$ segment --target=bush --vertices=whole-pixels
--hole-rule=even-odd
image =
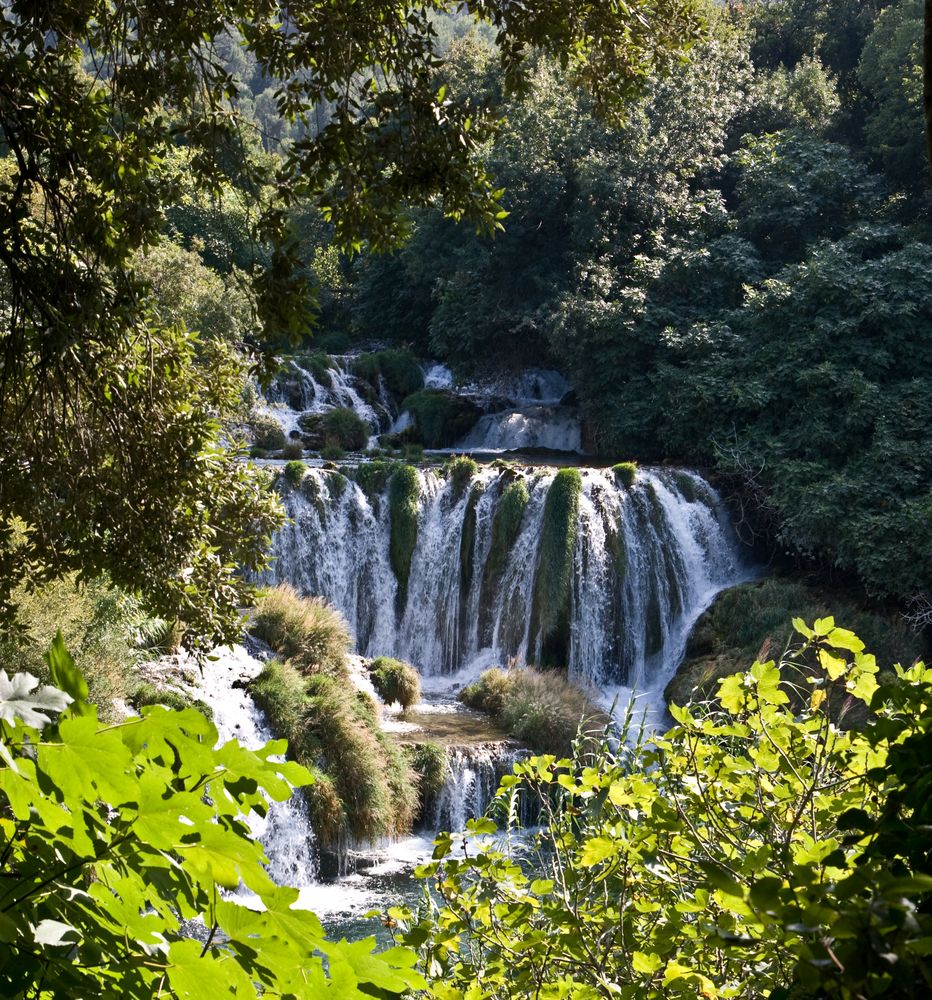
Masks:
[[[339,407],[328,411],[321,416],[321,426],[326,447],[337,446],[349,451],[356,451],[364,449],[367,445],[370,435],[370,429],[367,423],[351,408]]]
[[[340,461],[345,458],[345,453],[343,449],[335,445],[331,445],[321,449],[321,458],[329,462],[335,462]]]
[[[417,444],[406,444],[401,451],[401,456],[405,462],[413,464],[421,464],[424,460],[424,446]]]
[[[294,356],[293,360],[299,367],[310,373],[318,384],[328,387],[332,384],[330,373],[334,366],[332,359],[325,353],[321,351]]]
[[[613,466],[612,470],[618,483],[626,489],[630,489],[635,483],[637,472],[637,464],[634,462],[622,462]]]
[[[282,474],[284,479],[290,486],[295,487],[299,486],[303,480],[307,470],[307,465],[301,461],[289,461],[285,467]]]
[[[405,711],[419,701],[421,693],[420,676],[415,667],[402,661],[387,657],[378,657],[369,666],[369,675],[381,700],[387,705],[398,703]]]
[[[406,603],[410,568],[417,542],[419,513],[420,481],[417,471],[410,466],[402,465],[395,470],[389,481],[390,540],[389,555],[398,584],[396,609],[400,614]]]
[[[559,757],[569,754],[578,735],[601,731],[608,720],[586,691],[560,673],[524,667],[505,671],[496,668],[483,672],[477,681],[463,689],[459,699],[468,706],[492,716],[508,734],[526,744],[536,752],[551,753]]]
[[[353,643],[348,625],[340,613],[322,599],[301,597],[289,584],[282,584],[263,593],[253,616],[250,627],[254,634],[268,643],[275,652],[283,656],[304,673],[326,672],[339,673],[345,670]]]
[[[440,911],[400,914],[408,943],[420,943],[422,961],[454,996],[480,981],[489,996],[562,996],[788,998],[920,997],[928,994],[927,944],[932,931],[932,883],[927,823],[932,822],[932,672],[919,664],[878,689],[878,665],[855,634],[826,617],[809,626],[800,620],[788,654],[779,662],[758,663],[720,682],[717,705],[672,710],[677,723],[668,732],[593,742],[563,762],[547,756],[518,763],[500,790],[494,814],[507,816],[508,834],[516,824],[513,804],[520,795],[539,803],[545,823],[535,840],[537,864],[528,872],[511,853],[511,836],[472,841],[496,831],[489,819],[464,836],[438,838],[433,861],[423,873],[441,898]],[[843,731],[834,724],[835,703],[858,702],[866,718],[864,731]],[[819,665],[800,709],[791,705],[785,688],[798,685],[800,659]],[[449,947],[449,941],[469,941],[471,962]]]
[[[374,841],[386,836],[403,835],[411,831],[417,807],[417,779],[405,754],[379,728],[370,700],[354,687],[347,674],[303,676],[291,663],[271,662],[251,684],[252,695],[268,717],[274,731],[288,740],[294,758],[325,779],[310,789],[309,798],[317,836],[326,848],[339,848],[349,837],[358,841]]]
[[[250,421],[250,429],[253,447],[267,452],[280,450],[285,444],[285,434],[280,424],[271,415],[259,413]]]
[[[282,458],[291,462],[295,462],[301,459],[304,454],[304,448],[301,440],[289,439],[283,447],[281,455]]]
[[[402,409],[411,413],[415,423],[417,437],[427,448],[442,448],[452,446],[470,431],[481,416],[481,410],[468,399],[443,390],[423,389],[407,397],[402,404]]]
[[[358,464],[354,469],[348,470],[348,474],[360,487],[367,496],[371,499],[380,495],[385,491],[392,476],[401,466],[399,462],[380,460],[372,461]]]
[[[550,665],[564,665],[569,641],[569,612],[571,588],[573,576],[573,559],[582,480],[578,469],[564,468],[557,473],[548,491],[544,507],[532,612],[532,637],[539,640],[541,662]]]

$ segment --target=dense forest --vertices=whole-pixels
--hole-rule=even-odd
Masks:
[[[478,1000],[706,997],[905,999],[932,993],[931,672],[923,665],[932,629],[932,207],[923,104],[924,5],[917,0],[662,0],[602,3],[302,0],[291,4],[103,0],[13,3],[0,12],[0,989],[2,997],[390,997]],[[502,385],[531,371],[549,377],[580,422],[577,445],[564,454],[451,455],[489,411],[461,386]],[[365,932],[342,933],[313,914],[325,857],[338,889],[368,849],[404,841],[419,829],[434,841],[412,875],[425,889],[379,895]],[[662,715],[637,717],[637,687],[656,684]],[[338,381],[353,391],[333,404],[312,397]],[[464,669],[453,696],[438,695],[437,678]],[[319,853],[306,884],[294,880],[306,851]]]

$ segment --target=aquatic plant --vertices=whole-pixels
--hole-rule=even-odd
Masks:
[[[282,472],[282,477],[290,486],[295,487],[301,483],[307,471],[307,466],[304,462],[297,460],[287,462]]]
[[[455,501],[461,498],[472,481],[479,472],[479,466],[471,457],[460,455],[452,458],[443,466],[443,472],[450,480],[453,486],[452,496]]]
[[[612,470],[618,483],[622,486],[629,489],[634,485],[637,473],[637,464],[634,462],[622,462],[613,466]]]

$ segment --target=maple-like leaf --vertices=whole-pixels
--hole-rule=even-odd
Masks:
[[[14,724],[17,718],[28,726],[40,729],[51,721],[47,711],[59,712],[64,710],[73,700],[71,696],[56,688],[45,685],[39,687],[39,679],[28,673],[16,673],[10,679],[5,670],[0,670],[0,719]]]

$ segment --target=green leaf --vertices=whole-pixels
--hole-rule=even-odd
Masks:
[[[632,956],[632,966],[635,972],[651,976],[659,970],[663,964],[663,960],[658,954],[635,951]]]
[[[71,656],[66,648],[61,630],[59,630],[44,657],[50,669],[51,680],[56,687],[65,692],[73,699],[71,710],[73,714],[88,714],[85,706],[88,696],[88,686],[83,674],[75,665]]]
[[[618,855],[620,845],[613,839],[602,835],[585,840],[580,855],[580,863],[585,867],[592,867]]]

